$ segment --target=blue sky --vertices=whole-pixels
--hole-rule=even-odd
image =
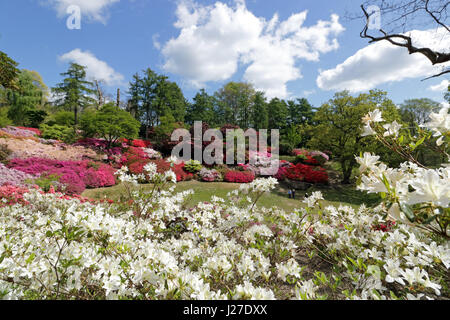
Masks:
[[[0,2],[0,49],[20,63],[19,67],[40,72],[47,86],[52,87],[61,80],[60,73],[65,71],[70,61],[88,65],[88,75],[104,80],[106,92],[114,93],[118,87],[125,91],[133,74],[148,67],[178,83],[189,100],[203,87],[211,94],[228,81],[248,81],[271,96],[286,98],[306,97],[317,107],[331,98],[336,91],[349,88],[354,94],[376,88],[389,91],[389,97],[399,104],[406,99],[427,97],[442,103],[443,90],[448,80],[442,77],[423,82],[423,78],[434,71],[426,59],[419,55],[410,56],[401,49],[385,44],[370,45],[358,36],[364,22],[360,20],[348,21],[344,16],[346,11],[358,12],[361,1],[351,0],[241,0],[235,1],[183,0],[17,0]],[[69,4],[76,4],[81,10],[81,30],[71,30],[65,25],[69,15],[64,11]],[[433,34],[439,34],[439,30],[425,30],[412,32],[420,43],[426,43]],[[445,48],[450,47],[448,39],[441,40],[435,45]]]

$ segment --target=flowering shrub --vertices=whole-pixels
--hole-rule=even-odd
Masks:
[[[320,165],[324,165],[329,159],[329,157],[326,153],[319,151],[311,151],[309,155]]]
[[[27,185],[26,180],[31,180],[35,178],[35,176],[21,171],[6,167],[6,166],[1,163],[0,164],[0,186],[7,184],[19,187],[23,187]]]
[[[294,166],[292,163],[282,160],[281,159],[280,164],[277,174],[274,177],[279,181],[283,181],[286,179],[286,175],[287,169]]]
[[[300,149],[293,149],[292,151],[292,155],[295,156],[301,155],[305,155],[309,154],[309,151],[308,150]]]
[[[17,126],[16,128],[28,131],[30,131],[34,132],[35,135],[40,136],[42,135],[40,134],[42,134],[40,130],[36,128],[23,127]]]
[[[314,193],[303,201],[307,207],[289,213],[276,208],[266,209],[255,205],[261,195],[273,189],[276,183],[275,179],[258,179],[231,192],[228,199],[216,198],[186,210],[185,201],[192,191],[173,194],[175,175],[171,172],[157,174],[155,165],[150,164],[144,171],[157,187],[150,192],[139,189],[137,176],[129,175],[126,167],[118,171],[118,178],[126,186],[137,186],[138,190],[128,187],[123,204],[81,202],[77,199],[63,199],[57,194],[43,194],[35,189],[22,196],[30,205],[3,206],[0,210],[0,292],[3,299],[27,299],[31,297],[42,299],[291,299],[423,299],[449,298],[449,292],[443,285],[449,278],[450,254],[448,247],[433,241],[408,225],[399,224],[386,231],[374,230],[371,226],[383,223],[383,214],[363,206],[358,210],[346,206],[321,208],[321,193]],[[320,271],[308,268],[320,264]],[[34,241],[24,241],[24,235]]]
[[[294,149],[292,154],[296,156],[295,163],[295,164],[299,163],[308,164],[306,165],[320,166],[324,165],[329,159],[328,155],[322,152],[318,151],[311,151],[300,149]]]
[[[193,174],[185,171],[183,162],[171,165],[171,163],[164,159],[148,160],[149,159],[142,161],[138,161],[132,162],[129,168],[130,172],[135,175],[139,175],[144,174],[144,169],[147,164],[151,163],[156,165],[158,173],[163,173],[171,169],[175,174],[177,182],[183,181],[192,180],[194,176]],[[148,179],[144,179],[143,181],[148,181]]]
[[[114,176],[115,170],[110,166],[105,164],[101,164],[98,169],[92,167],[87,170],[85,176],[84,181],[87,187],[95,188],[114,186],[116,183]]]
[[[98,152],[106,153],[110,155],[121,155],[123,151],[123,149],[127,146],[122,145],[114,146],[110,147],[108,142],[106,140],[102,139],[89,138],[85,138],[78,141],[73,145],[76,146],[84,146],[82,147],[90,148]]]
[[[384,208],[386,213],[395,220],[407,222],[430,231],[447,239],[450,238],[448,231],[450,224],[450,168],[447,164],[441,168],[433,169],[427,168],[414,157],[413,152],[417,147],[425,142],[434,144],[433,148],[444,155],[449,159],[450,123],[450,116],[448,112],[449,107],[444,107],[437,113],[431,113],[429,122],[422,125],[416,137],[412,137],[407,128],[403,128],[396,122],[384,124],[381,112],[377,109],[366,115],[362,120],[365,123],[362,136],[375,135],[383,144],[404,157],[408,162],[402,163],[399,168],[389,168],[379,161],[380,157],[367,152],[355,158],[360,165],[359,169],[362,175],[358,182],[358,189],[373,193],[379,193],[384,200]],[[405,142],[405,136],[409,136],[411,141]]]
[[[298,181],[302,181],[310,183],[320,183],[324,184],[328,183],[328,175],[325,169],[321,167],[315,167],[307,165],[300,163],[286,168],[280,175],[283,174],[285,178]]]
[[[28,128],[20,127],[7,126],[6,128],[2,128],[1,131],[12,136],[26,138],[33,137],[36,135],[40,135],[40,134],[39,130],[33,128],[33,129]]]
[[[214,169],[209,170],[205,168],[203,168],[198,174],[202,181],[211,182],[220,181],[222,178],[221,174],[216,170]]]
[[[27,139],[22,140],[14,139],[6,139],[0,138],[0,144],[5,144],[12,152],[8,159],[19,158],[23,159],[34,158],[44,158],[63,161],[80,161],[84,159],[100,160],[100,156],[94,151],[81,146],[73,146],[62,143],[55,143],[45,144],[38,141]]]
[[[149,159],[161,159],[162,157],[161,153],[160,152],[155,150],[151,148],[144,148],[144,150],[143,150]]]
[[[66,187],[64,191],[69,194],[80,194],[84,191],[86,187],[90,187],[95,188],[114,185],[115,182],[112,168],[104,163],[97,168],[91,166],[92,163],[88,161],[63,161],[35,158],[30,159],[15,159],[11,160],[8,166],[32,175],[49,174],[54,175],[59,177],[59,182],[63,183]]]
[[[29,203],[24,199],[23,195],[28,192],[27,188],[20,187],[12,185],[2,185],[4,186],[0,186],[0,208],[6,206],[11,206],[16,204],[20,204],[25,205]]]
[[[151,145],[150,141],[141,140],[137,139],[131,141],[131,145],[135,147],[147,148],[151,148],[152,145]]]
[[[247,183],[252,182],[255,178],[255,174],[249,171],[237,171],[231,170],[227,172],[226,172],[224,176],[224,181],[234,183]]]

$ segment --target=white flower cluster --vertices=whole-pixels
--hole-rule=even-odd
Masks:
[[[439,146],[443,144],[445,136],[449,135],[450,129],[450,121],[449,106],[443,108],[437,113],[431,113],[429,117],[430,117],[430,121],[426,123],[422,126],[431,130],[434,132],[434,136],[439,138],[436,143]]]
[[[327,207],[321,215],[312,214],[317,208],[309,208],[287,213],[277,208],[241,207],[230,199],[213,198],[190,209],[182,204],[191,191],[175,194],[170,190],[152,193],[151,201],[145,202],[145,195],[131,192],[134,202],[142,201],[146,205],[145,218],[135,215],[131,207],[118,204],[93,204],[72,200],[58,199],[57,194],[42,194],[35,190],[24,195],[29,204],[0,207],[0,298],[7,299],[290,299],[317,299],[320,290],[332,285],[331,279],[338,276],[341,284],[332,290],[336,293],[329,298],[391,298],[390,290],[399,298],[432,298],[443,290],[439,281],[449,273],[450,257],[449,247],[431,241],[404,225],[395,226],[394,231],[385,232],[373,230],[371,226],[383,220],[380,215],[364,207],[357,211],[349,207]],[[312,254],[319,253],[329,264],[329,274],[322,277],[319,283],[315,277],[303,276],[304,260],[299,259],[300,248]],[[249,195],[269,190],[276,184],[273,180],[258,179],[249,186]],[[127,168],[122,168],[118,174],[122,181],[134,184],[139,177],[127,175]],[[159,176],[151,165],[144,170],[152,177]],[[312,194],[310,205],[322,198],[320,194]],[[346,293],[349,286],[354,289],[354,293]],[[336,267],[341,273],[336,276]]]
[[[151,148],[143,148],[143,150],[149,159],[161,159],[162,157],[161,153],[160,152],[155,150]]]
[[[436,169],[426,169],[409,162],[401,164],[399,168],[389,168],[383,163],[378,162],[380,157],[367,152],[361,157],[355,157],[360,166],[359,170],[363,174],[361,178],[361,184],[358,185],[358,189],[366,191],[370,193],[383,193],[393,195],[396,205],[391,211],[395,216],[394,218],[399,219],[398,211],[399,205],[405,204],[412,205],[420,203],[428,203],[434,205],[432,206],[447,208],[450,202],[450,167],[443,167]]]

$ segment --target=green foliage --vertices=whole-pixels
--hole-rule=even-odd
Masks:
[[[30,184],[34,184],[40,187],[43,191],[48,192],[52,186],[56,190],[58,189],[59,183],[59,176],[54,174],[42,174],[42,175],[35,179],[30,180],[30,179],[24,181]]]
[[[80,119],[80,126],[83,131],[85,136],[90,137],[98,136],[108,141],[110,145],[116,142],[121,137],[129,139],[133,139],[137,137],[139,132],[140,124],[130,113],[117,107],[114,103],[110,103],[103,105],[99,111],[91,110],[84,113]]]
[[[40,126],[40,129],[42,133],[42,138],[47,139],[51,139],[58,140],[62,141],[66,143],[71,143],[75,142],[76,138],[76,136],[73,128],[67,126],[57,125],[58,124],[50,125],[44,124]]]
[[[55,125],[65,126],[69,127],[74,125],[75,123],[74,115],[72,112],[66,111],[59,111],[50,116],[46,121],[46,124],[51,125]]]
[[[175,82],[169,82],[167,76],[159,75],[149,68],[144,71],[144,75],[135,74],[129,86],[130,101],[129,106],[129,110],[132,115],[143,124],[146,128],[153,127],[159,124],[161,120],[160,118],[170,113],[174,117],[175,121],[184,121],[187,103],[181,90]]]
[[[26,116],[27,118],[26,123],[25,123],[27,127],[38,128],[40,125],[48,115],[48,113],[44,110],[35,109],[31,109],[26,112]]]
[[[39,119],[35,117],[40,114],[32,114],[41,104],[44,93],[40,87],[35,84],[35,75],[31,72],[26,70],[22,70],[18,77],[18,83],[17,81],[18,90],[11,90],[7,92],[8,102],[10,106],[8,113],[8,116],[13,122],[16,125],[24,126],[29,125],[30,120],[34,125]],[[31,120],[28,118],[31,114]]]
[[[305,155],[301,154],[300,155],[296,155],[295,157],[294,164],[303,163],[306,159],[307,161],[307,157]]]
[[[263,92],[259,91],[255,94],[253,101],[252,117],[251,119],[253,126],[254,129],[257,130],[263,129],[267,129],[269,124],[269,118],[268,107],[266,99]]]
[[[19,75],[20,71],[16,68],[18,63],[13,60],[4,52],[0,51],[0,88],[9,89],[14,89],[12,90],[18,89],[16,84],[16,80]]]
[[[296,148],[304,141],[303,136],[301,133],[300,126],[294,126],[294,125],[289,127],[285,130],[285,134],[283,136],[283,140],[293,148]]]
[[[217,114],[220,125],[227,123],[230,123],[238,125],[242,128],[249,128],[251,120],[253,103],[256,92],[253,86],[249,83],[237,82],[230,82],[226,84],[215,93],[217,104]]]
[[[184,168],[187,172],[193,173],[197,173],[198,172],[203,168],[201,163],[199,161],[195,160],[190,160],[185,163]]]
[[[420,99],[407,99],[404,103],[400,105],[400,109],[401,119],[407,124],[415,135],[418,131],[418,125],[423,124],[428,121],[430,113],[437,110],[436,109],[440,108],[440,103],[427,98]]]
[[[8,114],[9,108],[5,107],[1,107],[0,110],[0,128],[3,128],[7,126],[12,124],[12,120],[8,117]]]
[[[192,124],[196,121],[201,121],[206,123],[210,125],[216,124],[215,122],[214,103],[214,97],[209,95],[204,89],[201,89],[199,93],[197,93],[193,100],[195,101],[187,107],[188,109],[186,115],[186,121],[188,124]]]
[[[294,149],[294,146],[290,143],[286,141],[281,141],[279,144],[279,151],[280,155],[289,155],[291,154],[293,149]]]
[[[298,125],[302,124],[311,123],[314,115],[313,108],[306,98],[302,98],[295,101],[287,101],[288,117],[286,122],[290,125]]]
[[[399,157],[391,152],[386,148],[376,143],[374,137],[361,137],[363,123],[361,120],[368,112],[378,108],[382,111],[385,119],[391,121],[395,120],[400,121],[400,117],[396,107],[391,100],[387,98],[386,92],[372,90],[368,93],[363,93],[356,97],[351,96],[347,91],[340,92],[335,94],[334,98],[320,107],[315,114],[313,121],[314,125],[306,126],[305,129],[312,138],[308,143],[309,148],[319,150],[328,150],[332,152],[334,159],[340,163],[343,176],[343,183],[350,183],[351,172],[356,165],[355,155],[359,155],[360,151],[370,151],[375,152],[381,156],[383,161],[390,163],[397,161]]]
[[[0,162],[5,162],[9,156],[12,152],[8,147],[6,144],[0,144]]]
[[[288,116],[288,110],[286,102],[277,98],[274,98],[269,102],[268,107],[269,111],[270,109],[270,114],[268,126],[268,129],[277,129],[281,130],[285,128],[287,124],[286,120]]]

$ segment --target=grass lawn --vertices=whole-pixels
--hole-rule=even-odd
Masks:
[[[291,211],[304,205],[301,202],[305,194],[314,191],[321,191],[325,199],[325,205],[340,205],[338,204],[350,205],[355,208],[364,202],[369,205],[377,203],[379,200],[378,196],[368,195],[357,190],[352,186],[343,186],[331,188],[312,188],[307,191],[297,191],[296,195],[296,199],[288,199],[287,190],[282,185],[278,185],[271,193],[263,195],[258,202],[259,206],[269,207],[276,206],[286,211]],[[194,195],[189,204],[193,206],[199,202],[209,201],[211,196],[215,195],[219,197],[226,198],[226,194],[231,191],[239,188],[239,184],[231,183],[215,182],[213,183],[194,181],[179,182],[175,190],[179,192],[191,189],[195,191]],[[124,193],[124,188],[121,184],[109,188],[89,189],[84,192],[82,196],[94,199],[101,199],[106,198],[116,200]],[[145,187],[151,188],[151,185],[145,185]]]

